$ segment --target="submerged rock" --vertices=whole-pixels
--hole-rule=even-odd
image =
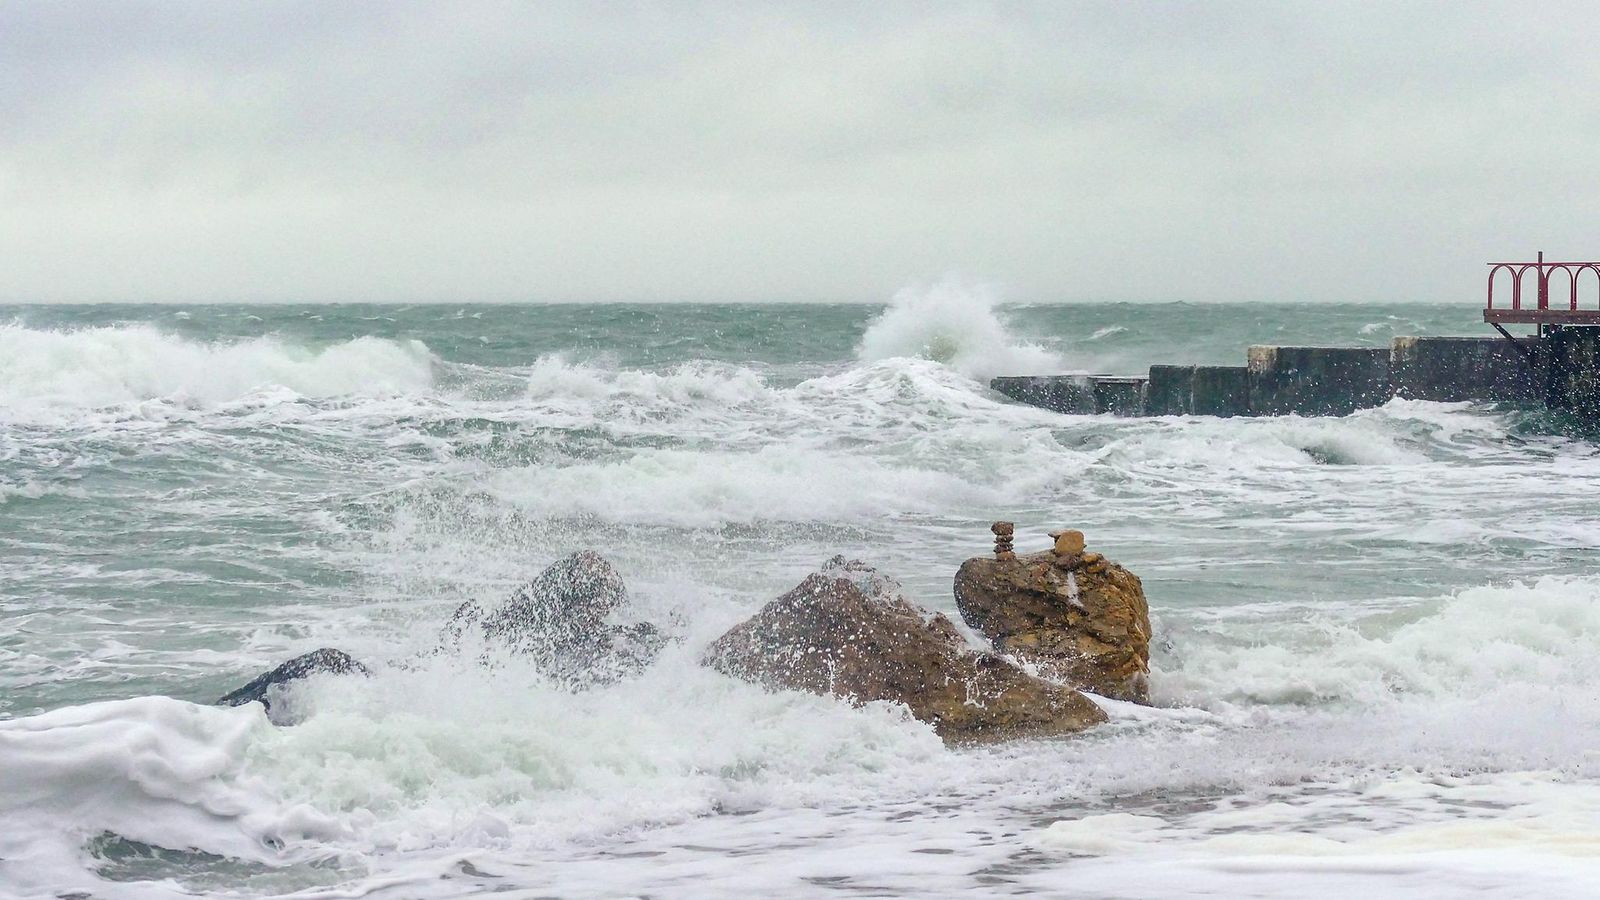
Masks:
[[[534,657],[541,671],[574,690],[639,674],[659,653],[669,639],[649,621],[613,625],[610,620],[627,605],[628,594],[618,571],[599,554],[585,549],[557,561],[515,592],[504,605],[487,612],[471,601],[459,606],[443,630],[442,643],[446,649],[457,649],[471,636],[487,647],[499,645]],[[236,706],[261,701],[274,724],[291,724],[298,716],[284,703],[283,686],[315,674],[371,674],[366,667],[340,650],[324,648],[291,660],[217,700],[218,705]]]
[[[555,562],[532,581],[516,590],[504,605],[488,611],[469,601],[457,609],[443,631],[443,643],[450,648],[457,648],[470,636],[489,646],[500,646],[532,656],[544,673],[574,688],[618,680],[638,673],[652,661],[668,640],[656,626],[647,622],[612,624],[612,619],[625,610],[628,600],[626,585],[613,565],[593,550],[583,550]]]
[[[1149,644],[1151,633],[1147,602],[1139,578],[1096,552],[1086,552],[1080,531],[1052,532],[1056,548],[1011,559],[973,558],[962,564],[954,579],[955,600],[965,622],[989,638],[998,649],[1039,667],[1041,672],[1106,697],[1148,703]]]
[[[839,696],[858,702],[885,700],[904,704],[917,719],[929,723],[947,742],[962,743],[1075,733],[1107,719],[1092,701],[1073,690],[1030,675],[999,655],[973,649],[945,616],[924,611],[903,598],[899,585],[865,564],[834,557],[819,571],[719,638],[708,649],[703,662],[721,672],[773,688]]]
[[[366,667],[344,652],[329,648],[323,648],[295,658],[260,676],[238,689],[218,699],[216,705],[239,706],[252,702],[260,702],[266,709],[269,719],[275,724],[292,724],[298,718],[283,700],[283,690],[285,686],[315,674],[371,674]]]

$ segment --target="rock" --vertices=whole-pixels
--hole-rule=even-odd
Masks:
[[[517,589],[504,605],[487,612],[471,601],[460,605],[444,628],[442,642],[448,648],[457,648],[472,634],[491,647],[496,645],[533,656],[542,672],[574,689],[612,682],[641,672],[667,642],[666,637],[651,623],[614,624],[611,620],[627,607],[628,595],[624,581],[611,563],[592,550],[583,550],[555,562],[531,582]]]
[[[1073,530],[1050,532],[1050,536],[1055,540],[1053,551],[1057,556],[1070,557],[1077,556],[1083,553],[1085,549],[1085,537],[1081,531]]]
[[[607,617],[628,601],[625,583],[612,564],[593,550],[582,550],[556,561],[532,581],[518,589],[504,605],[484,618],[483,626],[488,633],[511,640],[522,640],[537,634],[577,634],[603,628]]]
[[[901,703],[918,719],[930,724],[949,743],[963,743],[1072,734],[1106,720],[1106,716],[1092,701],[1073,690],[1030,675],[1003,657],[971,648],[945,616],[921,610],[902,596],[899,585],[862,563],[835,557],[820,570],[719,638],[707,650],[704,663],[721,672],[769,687],[841,696],[857,703],[881,700]]]
[[[966,622],[993,642],[996,649],[1037,666],[1042,673],[1103,696],[1148,704],[1149,643],[1151,634],[1147,602],[1138,577],[1095,552],[1060,554],[1055,549],[1004,560],[973,558],[962,564],[953,581],[957,606]],[[1058,545],[1075,532],[1063,532],[1057,539]]]
[[[218,699],[216,705],[239,706],[252,702],[260,702],[265,707],[270,721],[280,725],[293,724],[299,718],[284,700],[284,686],[316,674],[371,674],[366,667],[348,655],[336,649],[324,648],[297,657],[258,677],[242,687]]]

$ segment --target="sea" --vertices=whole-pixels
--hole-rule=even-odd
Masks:
[[[1248,344],[1386,346],[1395,335],[1487,335],[1476,304],[1034,304],[946,280],[866,304],[144,305],[0,306],[0,898],[902,897],[1588,897],[1600,890],[1600,461],[1593,435],[1538,408],[1403,400],[1333,419],[1066,416],[1010,402],[986,386],[995,374],[1138,373],[1152,363],[1242,364]],[[877,566],[921,606],[955,615],[951,578],[962,560],[991,552],[990,522],[1015,520],[1019,551],[1047,548],[1049,530],[1069,527],[1142,578],[1154,622],[1151,707],[1101,699],[1110,723],[1072,738],[952,749],[898,706],[761,690],[698,665],[705,645],[838,553]],[[557,558],[590,547],[617,565],[637,616],[661,624],[674,641],[639,678],[575,693],[526,660],[438,654],[439,627],[464,600],[493,605]],[[304,722],[274,727],[258,706],[216,707],[215,698],[291,657],[323,646],[349,651],[374,674],[303,683]]]

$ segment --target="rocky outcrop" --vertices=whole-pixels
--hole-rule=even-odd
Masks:
[[[836,557],[820,570],[718,639],[707,650],[704,662],[716,670],[772,688],[840,696],[858,703],[881,700],[902,703],[917,719],[929,723],[947,742],[963,743],[1071,734],[1106,720],[1105,714],[1081,693],[1030,675],[997,654],[972,649],[946,617],[919,609],[903,597],[897,584],[866,565]]]
[[[293,723],[298,717],[286,699],[284,692],[286,686],[315,674],[371,674],[367,668],[344,652],[329,648],[323,648],[297,657],[258,677],[242,687],[218,699],[216,705],[239,706],[252,702],[259,702],[265,707],[270,721],[280,725]]]
[[[968,559],[958,570],[954,583],[956,604],[966,622],[993,642],[996,649],[1037,666],[1042,673],[1103,696],[1148,703],[1149,646],[1151,631],[1147,603],[1139,578],[1098,553],[1086,550],[1081,531],[1053,532],[1054,548],[1038,553]]]
[[[612,623],[624,611],[628,600],[626,588],[615,568],[599,554],[585,550],[559,560],[513,594],[505,604],[487,612],[471,601],[460,606],[446,625],[441,639],[442,649],[455,650],[474,642],[486,650],[497,646],[534,656],[541,671],[565,687],[579,689],[637,674],[654,659],[668,639],[651,622]],[[217,700],[218,705],[238,706],[251,702],[262,702],[274,724],[291,724],[299,718],[288,702],[285,686],[315,674],[370,674],[368,668],[341,651],[327,648],[297,657]]]
[[[541,671],[569,687],[579,688],[613,681],[638,673],[653,660],[667,639],[651,622],[614,623],[614,619],[626,612],[629,594],[615,566],[592,550],[583,550],[555,562],[532,581],[518,589],[504,604],[488,612],[472,601],[459,606],[444,629],[442,644],[453,650],[474,642],[490,647],[497,646],[533,656]]]

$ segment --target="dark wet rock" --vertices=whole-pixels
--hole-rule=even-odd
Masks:
[[[555,562],[531,582],[519,588],[502,606],[487,611],[472,601],[459,606],[443,630],[442,643],[449,650],[480,643],[486,649],[501,647],[532,656],[545,674],[574,688],[607,683],[638,674],[653,660],[669,639],[654,624],[643,622],[617,624],[615,620],[627,613],[628,593],[620,575],[611,563],[592,550],[583,550]]]
[[[483,627],[489,635],[514,641],[525,640],[534,635],[549,635],[560,639],[604,628],[607,617],[627,603],[628,593],[621,575],[609,561],[592,550],[582,550],[555,562],[529,583],[520,587],[504,605],[484,617]]]
[[[292,724],[297,718],[284,700],[283,693],[285,686],[316,674],[371,674],[367,668],[344,652],[329,648],[323,648],[297,657],[258,677],[242,687],[218,699],[216,705],[239,706],[252,702],[260,702],[265,707],[270,720],[277,724]]]
[[[1080,531],[1051,532],[1057,546],[1051,550],[1004,559],[979,557],[965,561],[954,578],[955,603],[967,623],[990,639],[996,648],[1037,667],[1041,673],[1106,697],[1147,703],[1151,628],[1147,603],[1139,577],[1098,553],[1086,551]]]
[[[971,648],[947,617],[920,609],[903,597],[898,584],[864,564],[835,557],[820,570],[715,641],[705,653],[704,663],[721,672],[769,687],[840,696],[858,703],[881,700],[901,703],[919,720],[930,723],[948,743],[965,743],[1071,734],[1107,720],[1096,704],[1076,691],[1033,676],[1000,655]]]
[[[486,652],[498,647],[533,656],[542,672],[563,685],[575,689],[607,683],[636,675],[653,661],[670,638],[650,622],[616,622],[626,611],[629,596],[619,572],[600,555],[587,549],[562,558],[518,590],[501,606],[487,611],[471,601],[460,605],[442,631],[441,649],[456,650],[475,644]],[[297,657],[219,699],[217,704],[235,706],[261,701],[273,723],[289,724],[298,718],[285,701],[284,686],[314,674],[371,674],[363,665],[339,650],[323,649]]]

